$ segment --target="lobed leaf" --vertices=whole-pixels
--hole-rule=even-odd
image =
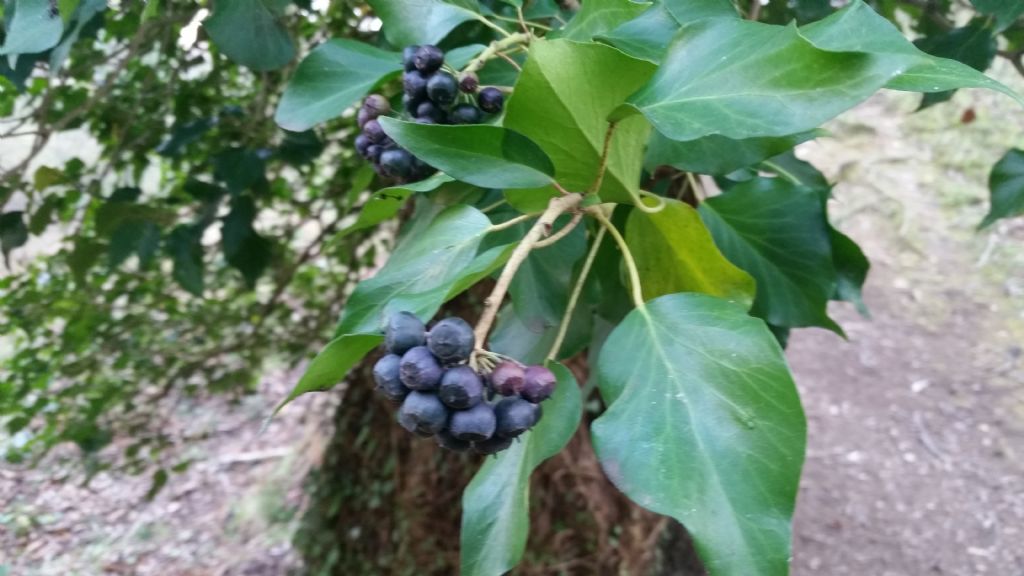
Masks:
[[[998,219],[1024,215],[1024,150],[1018,149],[1011,149],[994,166],[989,177],[990,199],[990,209],[978,228],[988,227]]]
[[[214,44],[232,60],[253,70],[264,71],[280,68],[289,63],[295,56],[295,47],[286,29],[278,20],[284,8],[290,4],[292,0],[221,0],[215,3],[212,15],[203,23]]]
[[[61,38],[64,28],[63,21],[58,11],[54,10],[51,0],[14,0],[8,2],[8,10],[13,10],[13,15],[8,14],[5,28],[6,36],[0,50],[0,55],[7,55],[8,66],[13,69],[17,66],[18,55],[41,53],[57,45]]]
[[[383,22],[383,32],[390,44],[400,47],[422,44],[437,44],[453,29],[461,23],[478,18],[478,14],[464,6],[440,0],[368,0],[375,13]]]

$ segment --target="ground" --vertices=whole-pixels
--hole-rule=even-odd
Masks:
[[[840,576],[1022,575],[1024,566],[1024,349],[1024,222],[1004,223],[977,234],[973,228],[985,212],[987,170],[1024,130],[1024,114],[1006,97],[976,91],[958,95],[954,102],[913,115],[915,95],[884,93],[829,125],[834,137],[800,147],[800,157],[814,161],[837,185],[832,209],[837,226],[861,243],[874,264],[865,295],[873,318],[861,318],[846,304],[833,307],[850,340],[815,329],[795,332],[788,352],[809,420],[809,447],[795,524],[793,574]],[[207,438],[182,449],[196,462],[150,502],[143,501],[150,479],[100,475],[86,488],[70,473],[72,452],[57,452],[33,471],[0,467],[0,573],[20,576],[124,574],[141,575],[277,575],[295,560],[288,544],[303,497],[301,480],[327,439],[324,426],[332,410],[330,394],[304,398],[285,411],[263,435],[258,432],[263,418],[297,374],[281,370],[270,372],[259,394],[239,403],[218,401],[183,407],[177,424]],[[965,126],[960,119],[967,108],[976,110],[977,120]]]

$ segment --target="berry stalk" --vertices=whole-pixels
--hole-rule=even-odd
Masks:
[[[486,62],[495,57],[500,53],[511,47],[523,44],[528,44],[532,37],[529,33],[515,33],[499,40],[494,41],[482,52],[477,57],[470,61],[462,71],[462,76],[471,73],[475,73],[482,69]]]

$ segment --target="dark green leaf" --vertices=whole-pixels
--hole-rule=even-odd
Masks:
[[[443,173],[438,173],[428,178],[418,182],[386,188],[376,192],[366,201],[355,222],[343,229],[335,236],[335,241],[357,231],[369,228],[395,216],[408,197],[414,193],[432,191],[445,184],[453,181],[452,178]]]
[[[600,163],[608,127],[607,116],[650,77],[655,68],[650,63],[631,58],[608,46],[557,40],[535,42],[508,104],[504,126],[522,133],[537,143],[553,161],[558,182],[570,190],[587,190],[594,182]],[[603,200],[629,203],[637,191],[641,170],[642,151],[650,128],[641,118],[630,118],[619,123],[615,130],[600,194]],[[535,205],[543,205],[557,192],[549,190],[519,193],[532,195]]]
[[[145,496],[145,500],[150,501],[154,499],[157,494],[161,491],[166,484],[168,477],[167,471],[161,468],[154,473],[151,485]]]
[[[171,129],[170,136],[165,140],[156,148],[156,152],[163,156],[176,156],[183,152],[188,145],[198,140],[212,128],[216,125],[215,119],[209,118],[204,118],[187,122],[183,124],[176,125]]]
[[[979,12],[995,16],[997,21],[996,33],[1012,25],[1021,15],[1024,15],[1024,2],[1017,0],[971,0],[972,4],[976,7]]]
[[[68,256],[67,261],[69,267],[78,284],[85,285],[88,272],[107,248],[106,244],[85,238],[79,238],[76,241],[72,250]]]
[[[106,9],[106,0],[84,0],[80,2],[76,1],[77,6],[71,19],[70,31],[65,33],[58,45],[54,47],[50,54],[49,63],[51,70],[59,70],[63,65],[72,47],[76,43],[88,24],[96,17]]]
[[[297,384],[289,394],[274,410],[274,415],[291,401],[301,395],[310,392],[328,390],[342,381],[353,366],[375,347],[383,342],[383,336],[378,334],[346,334],[337,337],[325,346],[323,350],[312,360]]]
[[[706,174],[722,175],[749,166],[786,151],[803,142],[819,136],[819,131],[810,131],[779,137],[766,137],[737,140],[718,135],[712,135],[693,140],[682,142],[671,140],[654,131],[649,142],[644,163],[646,168],[652,171],[659,166],[666,165],[682,170]]]
[[[993,168],[989,177],[990,199],[990,210],[978,228],[984,228],[992,224],[998,219],[1024,215],[1024,150],[1018,149],[1011,149]]]
[[[628,55],[655,63],[660,63],[665,52],[678,31],[680,26],[665,6],[662,1],[652,6],[639,16],[607,32],[601,34],[596,38],[614,46]]]
[[[677,22],[685,25],[706,18],[731,18],[735,19],[740,16],[730,0],[663,0],[666,7]]]
[[[982,72],[990,66],[997,54],[998,44],[993,31],[983,19],[975,19],[966,26],[938,34],[924,37],[915,42],[916,46],[928,54],[958,61],[974,69]],[[923,95],[921,108],[949,100],[953,94],[952,90]]]
[[[384,22],[383,31],[389,43],[398,47],[417,44],[437,44],[453,29],[460,24],[478,17],[476,13],[464,7],[439,0],[369,0],[369,4],[373,7],[375,14]]]
[[[778,344],[762,322],[746,315],[741,307],[701,294],[674,294],[661,297],[630,313],[609,337],[602,349],[597,366],[599,387],[608,409],[592,424],[593,446],[609,479],[633,501],[650,510],[673,517],[685,525],[708,572],[720,576],[785,576],[789,569],[791,521],[805,446],[805,421],[797,392]]]
[[[28,230],[25,224],[22,211],[13,211],[0,214],[0,250],[6,260],[11,251],[24,245],[28,239]]]
[[[273,70],[282,67],[291,61],[295,54],[295,49],[286,29],[277,21],[284,9],[292,0],[219,0],[214,5],[213,15],[203,24],[215,45],[234,61],[257,71]]]
[[[524,435],[508,449],[485,461],[464,492],[462,502],[463,514],[461,532],[461,576],[493,576],[506,573],[518,564],[524,552],[529,531],[529,495],[530,475],[542,462],[558,453],[569,441],[579,425],[582,409],[579,388],[571,372],[559,363],[549,363],[558,380],[554,396],[544,403],[544,414],[539,424]]]
[[[473,261],[490,223],[486,216],[470,206],[459,205],[449,208],[442,212],[427,225],[406,235],[385,264],[374,277],[359,284],[349,299],[342,315],[337,334],[376,334],[380,330],[385,314],[394,311],[410,311],[424,318],[429,318],[445,300],[448,291]]]
[[[224,220],[222,232],[222,239],[225,258],[230,265],[240,271],[249,287],[253,287],[271,261],[272,254],[270,241],[258,234],[252,226],[257,212],[252,198],[247,195],[235,196],[231,203],[231,210]]]
[[[248,189],[265,179],[265,165],[263,159],[254,151],[242,148],[231,148],[213,157],[214,171],[216,178],[225,184],[230,192],[239,193]]]
[[[832,261],[827,222],[819,191],[795,185],[780,178],[758,178],[735,186],[723,195],[708,199],[700,205],[700,214],[722,252],[735,264],[752,275],[758,283],[752,313],[775,325],[788,327],[819,326],[840,332],[839,327],[827,316],[826,305],[836,288],[836,273]]]
[[[276,122],[283,128],[293,131],[303,131],[338,115],[361,98],[378,83],[401,70],[401,54],[384,51],[362,42],[345,39],[333,39],[315,48],[300,64],[285,90],[275,115]]]
[[[400,145],[424,161],[458,180],[485,188],[532,188],[542,186],[550,182],[554,171],[551,161],[540,147],[522,134],[501,127],[488,125],[465,125],[457,126],[420,124],[381,117],[380,122],[386,133]]]
[[[583,226],[578,226],[565,237],[554,245],[531,252],[518,270],[509,287],[509,292],[518,317],[532,331],[541,332],[548,328],[557,327],[564,313],[574,281],[574,266],[585,254],[587,247],[586,234]],[[569,221],[567,216],[556,221],[555,229],[559,229]],[[524,224],[519,228],[525,236],[528,226]]]
[[[570,40],[589,42],[594,37],[608,32],[640,15],[649,7],[650,3],[641,3],[628,0],[588,0],[583,2],[581,8],[565,27],[551,35],[552,38],[564,38]]]
[[[197,226],[183,225],[178,226],[172,231],[167,240],[167,248],[173,261],[173,276],[176,282],[187,291],[197,296],[202,296],[204,283],[203,258],[203,249],[200,242],[203,230]]]
[[[7,61],[10,67],[15,68],[18,54],[31,54],[43,52],[57,45],[63,33],[63,22],[58,12],[52,10],[51,0],[14,0],[8,2],[8,9],[13,8],[13,14],[6,26],[6,37],[0,51],[0,55],[8,55]]]
[[[285,136],[278,150],[278,155],[288,163],[298,166],[310,164],[324,151],[325,144],[312,129],[302,132],[285,132]]]
[[[632,210],[626,230],[626,238],[636,262],[645,299],[652,299],[668,294],[684,292],[700,292],[736,302],[748,309],[755,298],[755,280],[728,261],[719,250],[696,210],[684,203],[674,199],[664,199],[664,208],[654,213]]]
[[[831,298],[853,303],[863,316],[868,317],[869,312],[862,298],[862,287],[866,280],[870,267],[870,263],[858,245],[850,238],[841,232],[830,226],[829,231],[829,236],[832,249],[832,257],[837,276],[836,292]]]

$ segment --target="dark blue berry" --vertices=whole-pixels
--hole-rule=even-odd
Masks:
[[[446,72],[437,72],[429,78],[426,88],[428,97],[437,104],[444,107],[448,106],[455,101],[458,91],[458,86],[457,82],[453,76]]]
[[[376,119],[373,119],[366,122],[363,127],[363,134],[367,136],[372,143],[380,143],[386,136],[384,130]]]
[[[462,362],[468,359],[473,350],[475,343],[475,337],[471,326],[461,318],[451,317],[440,321],[430,331],[427,338],[427,345],[432,353],[444,364],[453,364]]]
[[[453,108],[449,115],[452,124],[477,124],[481,123],[483,119],[483,115],[480,109],[471,104],[459,104]]]
[[[403,48],[402,58],[404,70],[409,71],[415,70],[415,57],[419,46],[415,45],[411,45]]]
[[[496,435],[487,440],[473,443],[473,449],[477,454],[488,455],[495,454],[508,448],[511,444],[513,440],[508,438],[503,438]]]
[[[367,148],[366,158],[372,162],[377,163],[379,162],[381,155],[385,149],[385,147],[381,145],[376,144],[372,144]]]
[[[360,134],[356,136],[354,143],[355,148],[358,153],[365,158],[368,158],[368,150],[372,143],[368,137],[364,134]]]
[[[467,366],[456,366],[445,371],[440,384],[438,394],[442,401],[449,407],[462,410],[474,406],[482,401],[484,391],[482,381],[475,371]]]
[[[357,113],[357,124],[359,128],[364,127],[367,121],[377,118],[373,113],[369,111],[364,108],[360,108]]]
[[[416,70],[404,73],[403,78],[403,87],[404,93],[412,98],[422,99],[426,98],[426,90],[428,77]]]
[[[503,107],[504,99],[504,95],[499,89],[492,87],[487,87],[479,91],[477,98],[478,104],[481,109],[488,113],[495,114],[500,113]]]
[[[506,438],[513,438],[523,433],[534,426],[539,421],[541,413],[540,406],[519,397],[503,398],[494,408],[496,419],[496,435]]]
[[[393,354],[388,354],[378,360],[373,369],[373,376],[379,391],[385,396],[395,402],[403,400],[409,391],[401,382],[399,374],[400,356]]]
[[[429,177],[438,171],[433,167],[414,156],[413,161],[413,168],[411,178],[415,180],[420,180]]]
[[[418,118],[428,118],[437,123],[443,123],[445,119],[445,112],[438,105],[433,102],[428,100],[420,103],[416,110],[415,117]]]
[[[403,354],[413,347],[424,345],[426,340],[426,330],[422,321],[413,313],[406,311],[389,314],[385,326],[385,347],[390,353],[399,355]]]
[[[418,48],[415,54],[414,59],[415,68],[424,73],[429,74],[438,70],[444,62],[444,52],[436,46],[430,45],[423,45]]]
[[[414,390],[432,390],[436,389],[441,379],[443,371],[437,360],[426,346],[417,346],[407,351],[402,357],[400,365],[400,378],[403,384]]]
[[[410,432],[423,436],[430,436],[436,434],[445,428],[448,421],[448,410],[435,394],[413,391],[407,395],[400,408],[398,414],[398,420],[401,426]]]
[[[440,446],[446,449],[457,452],[466,452],[472,447],[471,443],[454,437],[448,430],[443,430],[436,435],[437,442]]]
[[[385,175],[397,178],[403,178],[407,177],[411,174],[412,166],[412,155],[406,150],[399,148],[391,148],[382,152],[379,161]]]
[[[425,93],[422,97],[412,96],[408,94],[403,94],[402,100],[403,106],[407,113],[413,116],[415,116],[419,105],[426,100]]]
[[[476,442],[486,440],[493,436],[496,424],[494,409],[488,403],[481,403],[469,409],[452,412],[449,422],[449,431],[455,437],[461,440]]]
[[[554,391],[557,381],[556,377],[550,370],[543,366],[530,366],[525,369],[523,386],[519,391],[521,396],[531,402],[538,403],[550,397]]]

